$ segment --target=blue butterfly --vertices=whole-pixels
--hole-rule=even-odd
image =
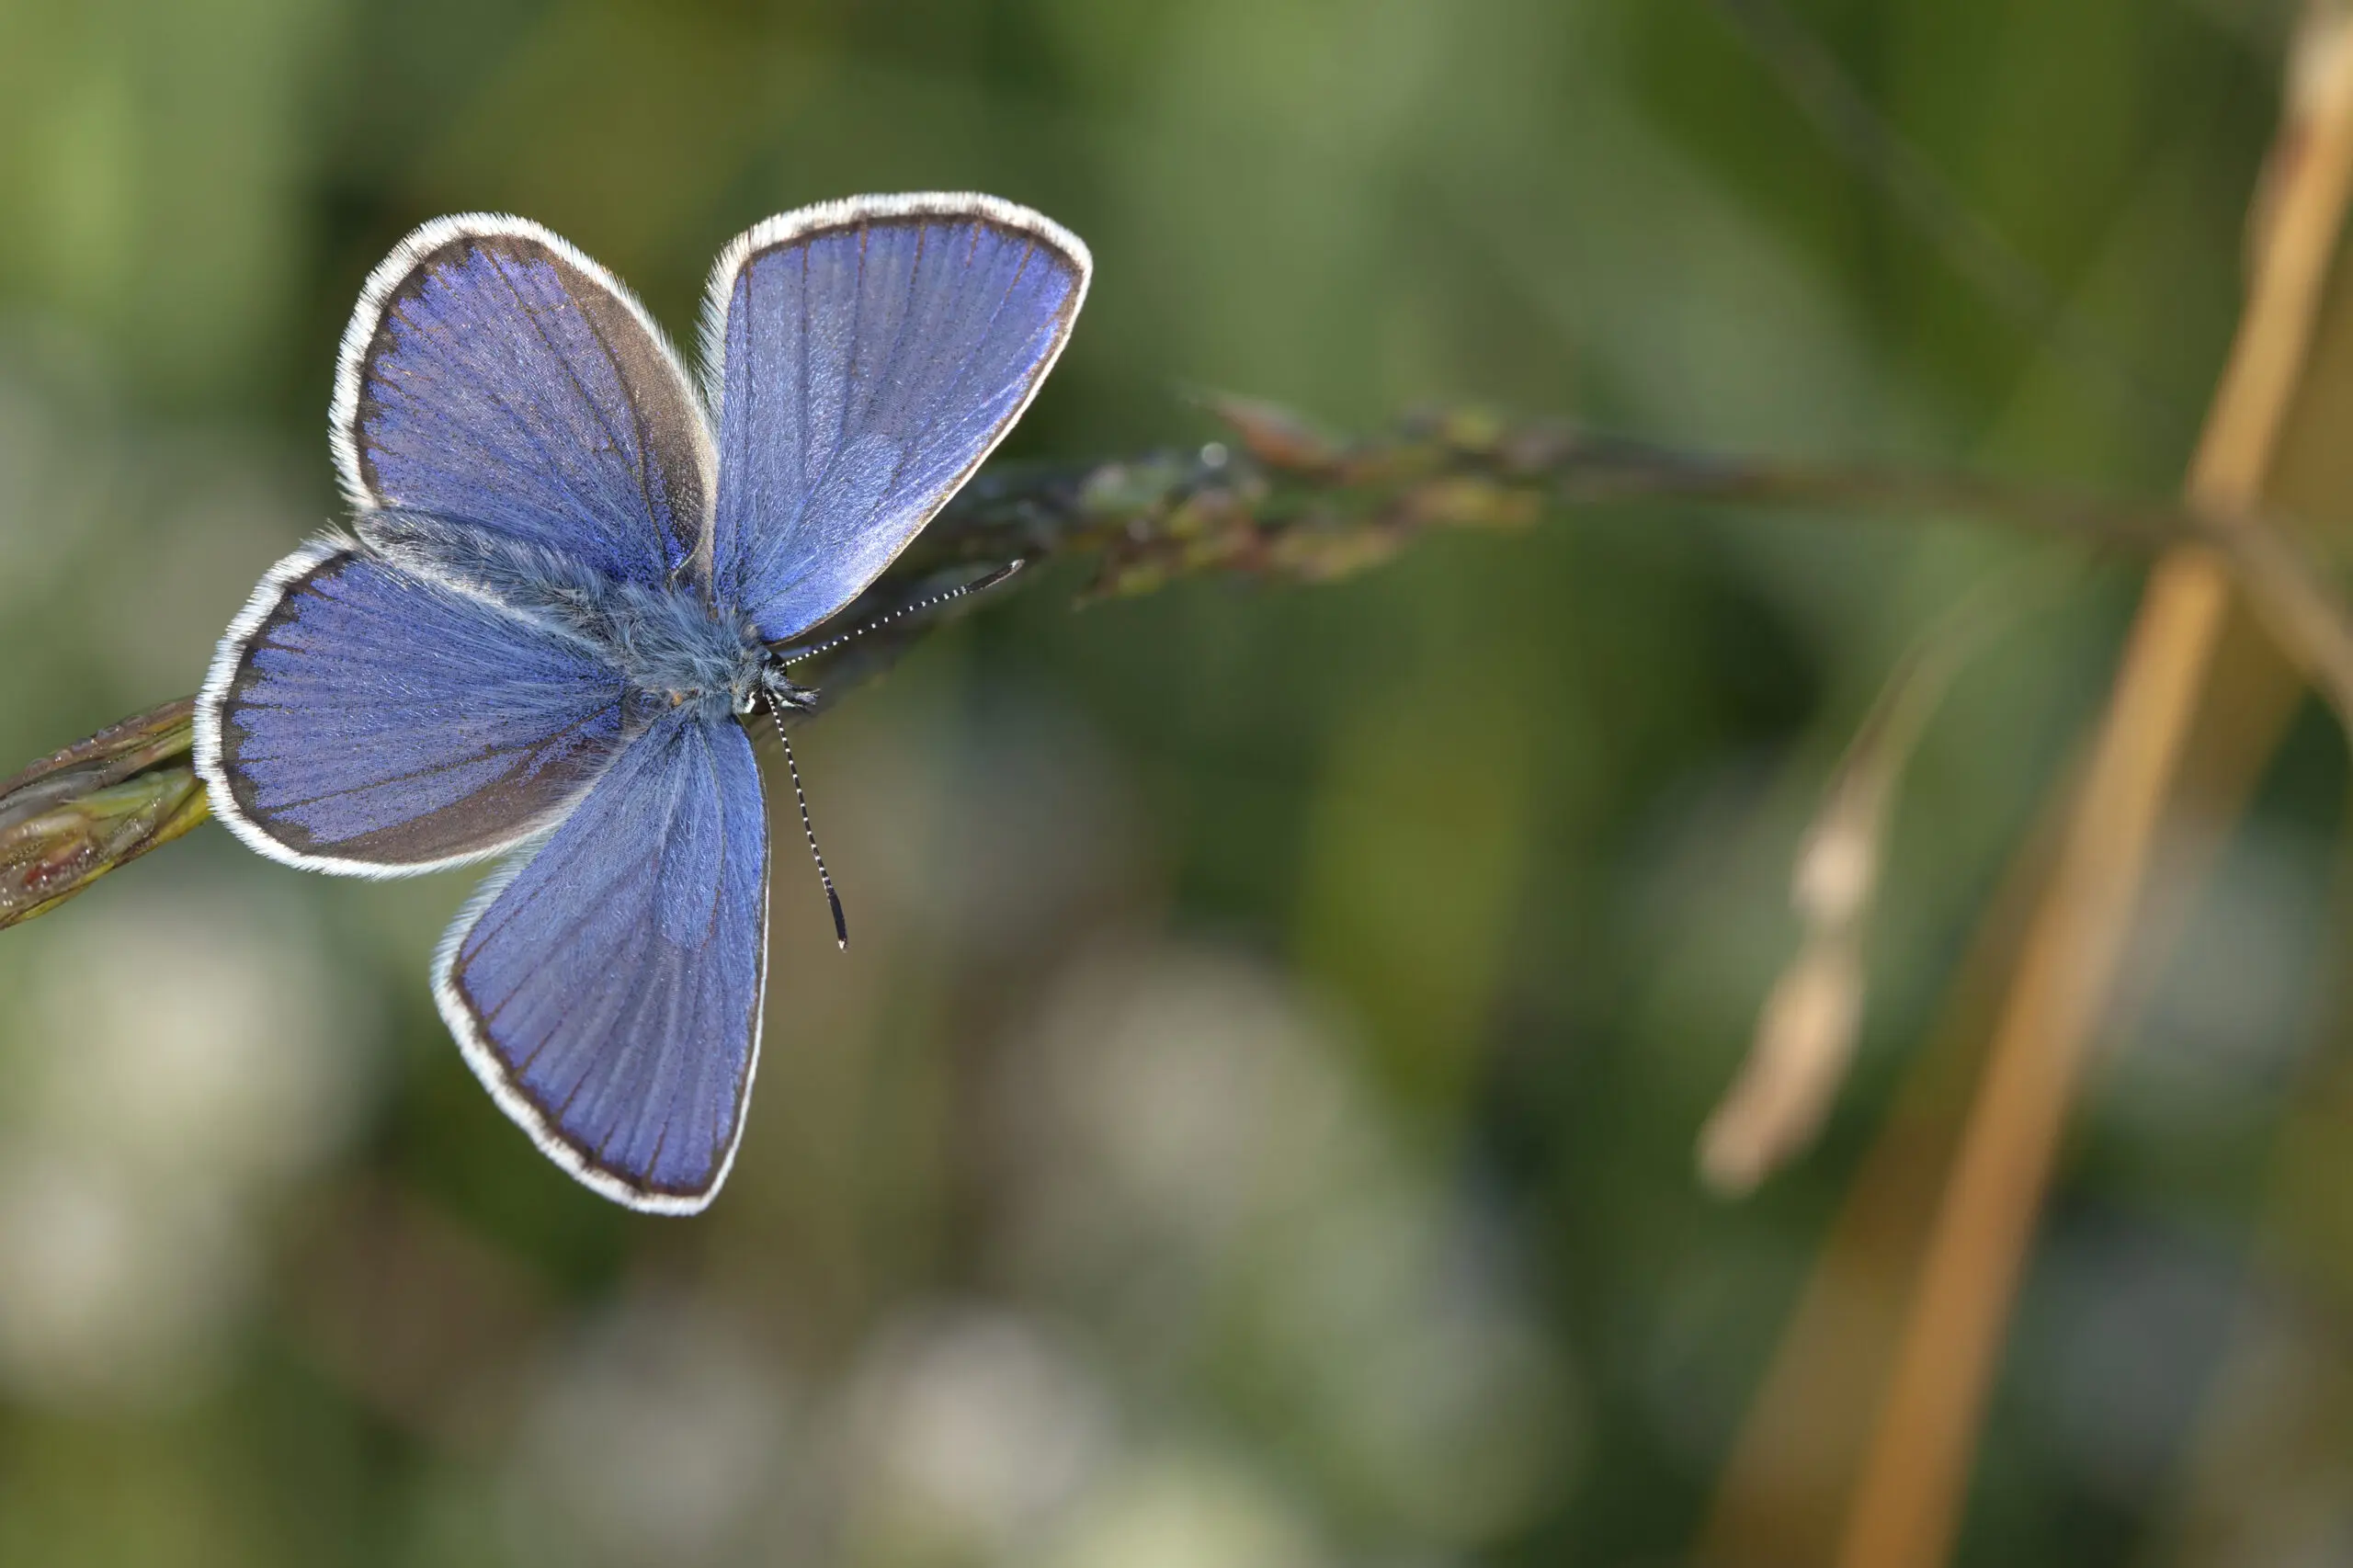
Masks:
[[[1092,259],[1079,239],[1036,212],[983,195],[850,199],[771,218],[733,241],[715,265],[704,309],[700,392],[643,308],[613,277],[552,233],[514,217],[467,215],[434,221],[407,238],[369,278],[341,347],[330,432],[351,528],[310,541],[271,569],[222,640],[195,710],[196,759],[218,816],[261,854],[298,867],[369,877],[406,875],[511,853],[449,928],[431,971],[437,1003],[474,1073],[549,1156],[597,1192],[640,1210],[688,1214],[708,1205],[728,1176],[758,1062],[766,972],[767,858],[765,803],[746,723],[814,705],[788,672],[817,629],[865,590],[972,474],[1025,409],[1066,342],[1088,286]]]

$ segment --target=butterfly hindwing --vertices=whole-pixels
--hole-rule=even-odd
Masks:
[[[394,506],[442,516],[569,554],[618,578],[655,586],[696,555],[705,537],[716,478],[710,432],[693,386],[652,320],[618,280],[558,237],[520,219],[478,214],[438,220],[415,232],[369,278],[344,340],[330,424],[347,494],[359,507]]]
[[[557,1163],[600,1193],[642,1210],[690,1213],[709,1203],[731,1165],[756,1063],[767,945],[767,834],[763,796],[749,738],[733,719],[688,707],[669,710],[632,741],[572,813],[527,859],[486,886],[446,936],[433,972],[437,997],[471,1064],[501,1105]]]
[[[704,355],[717,427],[720,475],[712,541],[713,575],[722,599],[743,609],[766,641],[783,642],[827,618],[873,580],[972,473],[1019,415],[1063,347],[1086,292],[1092,262],[1082,242],[1037,213],[985,196],[946,195],[856,199],[773,218],[737,239],[715,267],[704,317]]]
[[[196,709],[196,755],[218,814],[248,843],[275,858],[311,868],[374,876],[423,871],[507,849],[554,818],[620,747],[623,681],[610,665],[538,626],[371,559],[346,542],[324,539],[294,552],[271,571],[222,644]]]

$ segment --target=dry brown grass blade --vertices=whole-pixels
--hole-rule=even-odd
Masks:
[[[1722,1471],[1691,1561],[1707,1568],[1814,1568],[1835,1556],[1860,1453],[1868,1440],[1901,1332],[1909,1286],[1917,1269],[1990,1029],[2000,983],[2015,967],[2026,917],[2043,891],[2065,817],[2054,798],[2006,870],[1949,985],[1943,1015],[1905,1064],[1902,1081],[1845,1190]]]
[[[1839,1560],[1850,1568],[1932,1568],[1949,1556],[1987,1389],[2025,1254],[2090,1036],[2116,974],[2160,818],[2230,607],[2228,577],[2210,551],[2174,551],[2154,571],[2048,891],[2033,918],[1923,1262],[1915,1297],[1850,1515]],[[2336,6],[2313,10],[2293,54],[2287,117],[2275,145],[2246,309],[2187,486],[2191,505],[2222,516],[2255,509],[2302,376],[2353,178],[2353,28]]]
[[[1903,773],[1954,675],[2017,603],[2014,593],[1974,593],[1920,638],[1891,673],[1824,790],[1823,801],[1800,845],[1792,873],[1791,903],[1804,927],[1801,949],[1768,994],[1743,1068],[1700,1132],[1698,1159],[1702,1176],[1720,1195],[1743,1197],[1811,1142],[1847,1073],[1859,1025],[1866,985],[1862,959],[1864,929],[1876,900],[1890,816]]]
[[[2072,789],[2054,790],[2047,818],[2015,854],[2002,890],[1982,917],[1976,942],[1949,986],[1945,1015],[1904,1067],[1901,1085],[1826,1233],[1726,1463],[1692,1561],[1715,1568],[1811,1567],[1833,1559],[1860,1460],[1904,1324],[1902,1313],[1931,1227],[2002,980],[2013,970],[2025,920],[2048,873]],[[2224,835],[2286,731],[2301,690],[2270,636],[2240,614],[2217,654],[2168,810],[2165,882],[2143,904],[2132,967],[2156,971],[2177,942]],[[2353,337],[2331,362],[2353,371]],[[2299,403],[2298,428],[2310,425],[2309,410]],[[2332,294],[2353,295],[2342,281]]]
[[[1845,1077],[1861,1022],[1867,984],[1863,955],[1893,802],[1913,751],[1955,672],[2018,606],[2014,584],[2006,579],[1975,594],[1918,641],[1891,675],[1830,782],[1796,856],[1791,902],[1805,928],[1799,951],[1769,992],[1743,1068],[1700,1132],[1698,1162],[1703,1178],[1722,1196],[1743,1197],[1813,1142]],[[2335,710],[2347,735],[2353,736],[2353,622],[2317,563],[2289,536],[2251,516],[2207,520],[2203,533],[2228,557],[2235,582],[2269,638],[2261,669],[2277,678],[2284,657]]]

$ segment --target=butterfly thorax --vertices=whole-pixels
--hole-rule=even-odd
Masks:
[[[375,510],[361,514],[355,526],[364,547],[433,587],[496,605],[592,651],[613,666],[625,681],[632,709],[706,705],[714,718],[749,712],[763,699],[791,709],[809,705],[815,694],[790,682],[779,660],[745,619],[716,602],[699,583],[679,575],[658,585],[633,582],[579,558],[457,520],[408,511]]]

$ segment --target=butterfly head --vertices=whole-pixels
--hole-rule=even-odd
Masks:
[[[820,695],[814,687],[801,686],[790,679],[785,661],[767,649],[760,648],[756,664],[747,673],[748,678],[739,680],[733,690],[734,712],[740,717],[748,717],[764,704],[773,712],[814,710]]]

